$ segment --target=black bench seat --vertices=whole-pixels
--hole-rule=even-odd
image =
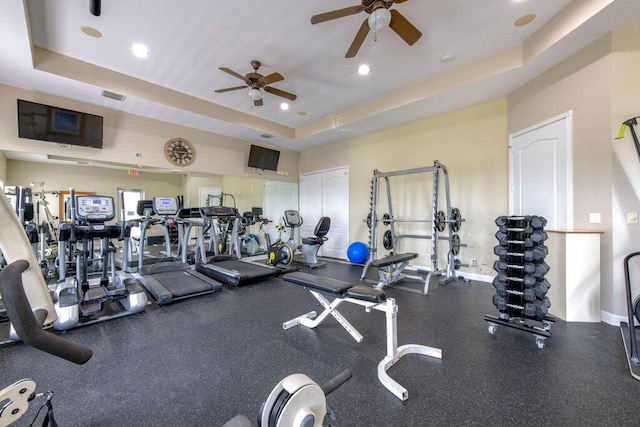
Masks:
[[[350,298],[377,303],[385,301],[386,297],[385,293],[381,290],[376,289],[363,285],[356,285],[343,281],[302,272],[294,272],[283,276],[284,280],[304,287],[308,289],[322,292],[329,293],[340,298]]]
[[[379,259],[374,260],[371,262],[371,266],[378,268],[384,267],[409,261],[418,257],[418,253],[407,253],[403,254],[398,254],[392,255]]]

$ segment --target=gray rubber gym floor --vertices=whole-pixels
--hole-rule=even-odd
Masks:
[[[640,425],[638,410],[640,383],[630,376],[618,327],[603,324],[556,322],[544,349],[538,349],[532,335],[500,326],[495,336],[488,334],[483,315],[497,313],[491,302],[494,287],[487,283],[458,281],[442,287],[433,283],[428,297],[396,289],[386,290],[398,302],[398,345],[416,343],[443,349],[443,360],[408,354],[388,373],[409,391],[409,400],[402,402],[384,388],[377,379],[376,368],[386,351],[384,314],[350,304],[341,305],[341,311],[364,336],[363,343],[357,343],[332,317],[315,330],[299,327],[283,331],[282,322],[317,308],[315,299],[304,289],[276,278],[265,283],[239,288],[225,288],[222,293],[189,299],[166,306],[151,305],[145,313],[69,331],[63,336],[92,348],[95,356],[82,367],[16,343],[0,348],[0,388],[28,376],[36,381],[38,391],[54,390],[54,413],[60,426],[220,426],[238,413],[255,420],[261,403],[280,380],[291,373],[303,373],[321,384],[348,367],[353,373],[353,378],[327,398],[329,406],[337,413],[337,426],[387,426],[462,425],[503,426],[526,425],[572,426],[597,425]],[[357,282],[362,268],[332,262],[325,268],[315,269],[312,273]],[[28,425],[39,406],[32,402],[29,413],[15,424]]]

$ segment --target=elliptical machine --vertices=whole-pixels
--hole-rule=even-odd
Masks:
[[[59,262],[59,281],[53,294],[58,319],[52,324],[55,330],[65,330],[101,321],[142,312],[146,308],[147,297],[139,281],[129,274],[115,271],[115,261],[114,256],[116,249],[111,242],[114,237],[123,240],[131,230],[123,220],[121,226],[104,224],[115,218],[114,199],[109,196],[75,196],[75,189],[71,187],[71,223],[61,223],[59,227],[60,256],[61,260],[66,260],[67,242],[76,262],[76,277],[66,277],[66,261]],[[89,248],[94,239],[100,239],[101,254],[100,252],[101,272],[100,277],[90,278],[88,274],[89,256],[93,255]],[[81,249],[76,248],[76,242],[81,242]]]

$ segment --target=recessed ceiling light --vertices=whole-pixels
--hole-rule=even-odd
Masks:
[[[536,18],[536,14],[532,13],[524,15],[523,16],[517,19],[514,23],[515,26],[518,27],[524,26],[529,24]]]
[[[285,111],[289,109],[289,104],[285,102],[284,102],[280,104],[280,108]]]
[[[132,51],[135,56],[141,58],[145,58],[149,56],[150,52],[149,53],[149,48],[145,45],[141,43],[134,43],[132,46]]]
[[[450,62],[456,59],[456,58],[454,55],[450,54],[446,54],[442,56],[440,60],[443,64],[444,63]]]
[[[87,26],[83,26],[80,28],[82,32],[88,36],[96,38],[100,38],[102,37],[102,33],[96,29],[92,27]]]
[[[363,64],[358,68],[358,73],[361,75],[368,75],[370,71],[369,65]]]

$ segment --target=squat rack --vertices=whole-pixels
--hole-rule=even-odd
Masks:
[[[388,214],[382,215],[382,223],[390,227],[390,247],[393,255],[397,255],[397,241],[401,238],[430,239],[430,270],[425,278],[423,294],[427,294],[430,280],[433,275],[442,275],[446,276],[438,283],[445,284],[457,278],[455,270],[463,265],[454,256],[459,252],[460,244],[458,235],[453,233],[458,230],[462,220],[458,208],[451,208],[449,188],[449,180],[447,167],[435,159],[432,166],[385,172],[375,170],[371,181],[370,202],[370,212],[366,221],[370,229],[369,238],[369,258],[363,269],[361,280],[364,279],[369,267],[373,264],[377,264],[377,254],[380,182],[383,181],[386,187],[387,203]],[[390,182],[388,178],[421,173],[432,173],[432,197],[430,219],[395,219],[392,203]],[[395,229],[395,222],[426,222],[431,223],[431,235],[397,235]],[[449,245],[446,269],[438,269],[438,245],[440,240],[448,241]],[[445,208],[448,213],[444,215],[438,208],[441,177],[444,183]],[[381,278],[384,274],[393,276],[394,281],[400,279],[400,271],[393,271],[393,268],[403,269],[407,263],[392,265],[392,271],[380,272]],[[445,223],[449,224],[447,237],[438,234],[443,232]],[[390,248],[385,245],[386,250]]]

